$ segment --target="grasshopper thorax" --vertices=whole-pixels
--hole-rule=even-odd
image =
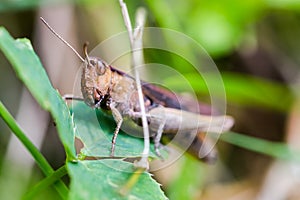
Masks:
[[[87,105],[91,107],[96,108],[102,107],[103,108],[109,108],[112,73],[108,64],[107,64],[102,60],[96,57],[88,57],[86,54],[86,58],[83,64],[81,80],[81,90],[84,100]]]

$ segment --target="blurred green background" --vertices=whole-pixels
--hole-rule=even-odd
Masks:
[[[241,0],[188,0],[184,1],[158,0],[142,0],[140,1],[126,1],[132,19],[137,8],[143,6],[147,11],[147,27],[161,27],[176,30],[189,36],[203,46],[215,62],[222,75],[226,90],[227,100],[227,112],[236,119],[234,131],[246,135],[287,144],[292,148],[300,148],[300,111],[299,107],[300,61],[300,1],[294,0]],[[58,32],[80,51],[83,43],[89,41],[91,48],[111,36],[125,30],[118,1],[105,0],[49,1],[26,0],[22,1],[2,1],[0,3],[0,25],[5,27],[15,38],[25,37],[31,40],[35,49],[46,69],[54,86],[62,94],[73,93],[73,85],[79,65],[79,61],[70,50],[54,37],[38,20],[42,15],[53,27]],[[155,173],[155,178],[161,183],[164,190],[171,199],[300,199],[300,193],[296,189],[299,184],[297,177],[300,166],[289,160],[277,160],[269,156],[248,150],[254,144],[248,143],[249,148],[241,148],[220,140],[218,144],[220,158],[217,164],[211,165],[204,164],[186,156],[167,169]],[[2,53],[0,53],[0,99],[16,118],[27,133],[36,132],[37,144],[55,169],[64,163],[64,152],[56,134],[52,119],[34,104]],[[15,199],[29,187],[42,177],[40,173],[32,163],[11,139],[11,134],[4,122],[0,119],[0,199]],[[198,81],[183,61],[166,54],[145,51],[145,61],[164,63],[179,70],[189,78],[192,83]],[[206,100],[209,94],[201,88],[194,88],[200,98]],[[58,196],[50,189],[39,195],[51,199]],[[114,50],[107,49],[107,54]]]

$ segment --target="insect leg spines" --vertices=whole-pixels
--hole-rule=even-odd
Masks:
[[[123,118],[121,114],[117,108],[115,107],[113,103],[111,103],[110,106],[110,108],[112,112],[113,117],[117,125],[114,132],[112,140],[111,153],[111,157],[114,157],[115,146],[117,137],[123,121]]]

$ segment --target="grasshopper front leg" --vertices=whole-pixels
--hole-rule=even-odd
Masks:
[[[123,118],[121,114],[118,109],[117,109],[113,103],[111,103],[110,106],[110,108],[112,112],[113,117],[117,125],[114,132],[112,140],[111,153],[110,157],[114,157],[114,153],[116,141],[117,137],[123,121]]]

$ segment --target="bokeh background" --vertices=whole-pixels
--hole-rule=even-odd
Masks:
[[[227,94],[227,112],[235,118],[236,122],[233,130],[241,134],[284,144],[295,149],[300,149],[300,103],[299,99],[300,73],[300,1],[294,0],[222,0],[188,0],[184,1],[156,0],[142,0],[140,1],[126,1],[132,19],[137,8],[141,6],[147,10],[147,19],[146,26],[169,28],[186,34],[202,45],[214,60],[222,74]],[[42,16],[50,23],[52,27],[81,52],[82,45],[85,41],[89,41],[91,48],[111,36],[125,30],[118,1],[105,0],[49,1],[26,0],[22,1],[2,1],[0,3],[0,25],[5,27],[15,38],[25,37],[30,39],[46,70],[54,87],[62,94],[69,94],[73,92],[74,79],[78,70],[79,61],[73,53],[47,30],[38,18]],[[221,140],[217,146],[219,150],[219,161],[214,165],[207,165],[187,155],[165,170],[154,173],[156,178],[170,199],[206,199],[300,199],[300,164],[288,158],[278,159],[249,149],[256,145],[247,140],[245,149]],[[0,99],[15,117],[21,126],[55,168],[59,167],[64,163],[65,155],[54,126],[49,114],[41,110],[16,76],[4,56],[0,52]],[[0,119],[0,199],[17,199],[31,186],[43,177],[30,157],[10,132],[7,126]],[[182,71],[183,74],[191,74],[184,62],[165,54],[148,51],[144,53],[146,61],[163,63]],[[38,197],[57,199],[57,193],[50,188]],[[209,95],[204,90],[196,89],[199,99],[205,101]],[[277,151],[280,155],[281,149],[274,145],[274,149],[266,149],[266,151]],[[110,48],[106,53],[114,50]]]

